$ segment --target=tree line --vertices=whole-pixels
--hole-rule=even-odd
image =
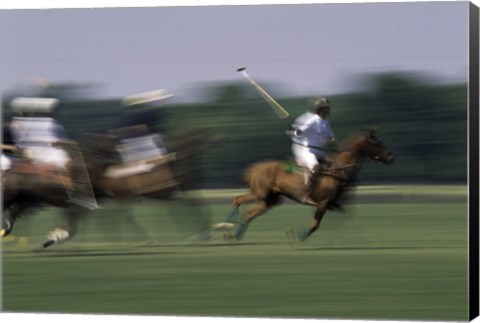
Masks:
[[[373,126],[378,128],[378,134],[396,156],[396,163],[390,166],[366,164],[359,176],[365,184],[394,183],[467,183],[468,123],[468,93],[466,84],[437,84],[410,74],[386,73],[371,76],[365,79],[366,89],[356,93],[328,96],[333,105],[330,121],[340,143],[347,141],[349,137],[366,127]],[[172,147],[184,131],[195,127],[219,138],[203,152],[201,162],[202,176],[198,187],[209,188],[231,188],[240,186],[242,172],[249,164],[266,159],[291,159],[290,140],[285,132],[296,117],[308,109],[310,97],[277,97],[280,104],[290,112],[289,119],[279,119],[258,94],[246,83],[218,84],[205,103],[171,104],[157,108],[158,127]],[[106,100],[66,99],[56,113],[56,117],[65,127],[72,138],[81,142],[83,134],[90,132],[105,132],[114,121],[124,112],[119,100]],[[61,98],[70,87],[58,87],[52,95]],[[8,102],[4,102],[4,123],[9,119]]]

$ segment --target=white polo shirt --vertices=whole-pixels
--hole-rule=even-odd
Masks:
[[[66,167],[66,165],[70,159],[68,154],[62,149],[58,147],[54,147],[52,144],[62,138],[65,138],[65,132],[63,127],[57,123],[53,118],[35,117],[30,118],[18,117],[14,117],[10,125],[13,139],[16,145],[22,148],[26,148],[26,154],[35,161],[41,163],[53,164],[62,167]]]
[[[297,118],[293,123],[292,127],[301,131],[302,133],[297,136],[292,136],[292,141],[297,144],[307,147],[311,149],[322,149],[335,135],[332,129],[328,120],[322,118],[318,115],[314,113],[310,112],[306,112]]]

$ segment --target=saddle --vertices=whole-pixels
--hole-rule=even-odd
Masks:
[[[170,154],[148,159],[124,163],[113,164],[108,167],[102,177],[98,178],[95,182],[96,187],[97,187],[113,196],[133,196],[158,192],[166,189],[170,189],[179,186],[170,167],[170,163],[175,159],[175,154]]]
[[[294,161],[289,160],[284,162],[282,167],[281,170],[287,173],[294,174],[302,174],[306,171],[306,167],[300,165]],[[320,163],[316,166],[314,172],[312,173],[316,175],[321,174],[327,172],[328,168],[331,166],[328,162],[324,164]]]
[[[17,159],[12,163],[11,167],[7,172],[6,176],[15,178],[15,184],[18,189],[31,189],[36,186],[40,185],[43,187],[60,187],[66,189],[71,189],[73,186],[72,180],[67,170],[61,169],[54,165],[48,164],[38,164],[28,160]]]
[[[288,160],[290,161],[285,161],[281,170],[287,173],[294,174],[303,172],[304,168],[296,163],[297,162],[292,161]]]
[[[46,164],[35,164],[31,162],[27,161],[21,161],[23,162],[18,162],[13,164],[12,169],[11,167],[12,172],[23,175],[33,175],[46,176],[55,174],[56,168],[54,165]]]

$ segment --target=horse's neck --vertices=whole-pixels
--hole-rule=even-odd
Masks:
[[[349,149],[336,154],[338,155],[333,159],[332,172],[336,173],[341,176],[348,178],[361,163],[361,157],[355,150]]]

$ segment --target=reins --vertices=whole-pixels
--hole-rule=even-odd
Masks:
[[[334,172],[338,170],[344,170],[355,167],[359,166],[364,162],[362,161],[361,161],[357,163],[348,164],[339,166],[335,166],[328,169],[324,171],[320,171],[317,173],[328,176],[347,182],[349,179],[349,177],[346,177],[335,174]],[[352,152],[356,152],[356,150],[351,148],[349,148],[339,151],[338,151],[337,155],[343,152],[352,151]],[[334,165],[337,162],[333,161]]]
[[[345,166],[339,167],[337,167],[323,171],[319,171],[318,174],[320,174],[332,177],[344,181],[348,181],[349,179],[349,177],[345,177],[332,173],[331,171],[341,170],[350,168],[355,167],[361,165],[361,163],[357,163],[353,164],[350,164]]]

